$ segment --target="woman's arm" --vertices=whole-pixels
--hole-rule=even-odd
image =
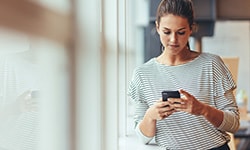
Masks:
[[[136,132],[137,134],[143,142],[144,144],[148,144],[152,139],[155,135],[156,129],[156,124],[157,120],[161,120],[167,117],[172,114],[175,110],[171,107],[169,106],[169,102],[164,102],[161,100],[160,100],[147,109],[139,123],[136,126]],[[143,115],[140,113],[143,107],[142,103],[137,103],[136,112],[135,118],[141,117],[138,117]],[[145,109],[145,106],[144,107]]]
[[[179,99],[169,99],[169,100],[174,106],[177,111],[184,111],[194,115],[200,115],[204,116],[207,120],[217,128],[221,130],[231,132],[235,132],[238,130],[239,126],[239,115],[238,110],[233,98],[234,97],[232,91],[225,93],[224,97],[225,99],[229,99],[231,100],[231,104],[227,106],[226,106],[221,110],[215,108],[199,101],[193,96],[187,92],[183,90],[180,90],[180,93],[184,95],[186,97]],[[174,104],[174,102],[179,102],[179,104]]]
[[[148,137],[153,137],[155,136],[156,126],[156,119],[153,118],[152,115],[151,116],[153,110],[152,110],[154,106],[152,106],[152,107],[148,109],[142,121],[140,122],[139,127],[140,130],[143,134],[144,135]]]
[[[239,113],[237,105],[236,106],[234,96],[232,91],[225,93],[225,98],[227,99],[231,99],[232,101],[233,102],[229,105],[225,106],[223,110],[219,110],[215,108],[208,105],[205,105],[203,110],[202,113],[203,116],[216,127],[220,130],[229,132],[233,133],[237,131],[239,127],[240,123],[239,122]]]
[[[229,92],[225,93],[225,98],[231,100],[231,103],[225,106],[224,106],[223,110],[223,114],[224,114],[223,120],[221,124],[218,128],[219,129],[223,131],[227,131],[232,133],[236,132],[239,128],[240,124],[240,117],[238,107],[236,104],[235,95],[234,97],[233,91],[227,91]]]

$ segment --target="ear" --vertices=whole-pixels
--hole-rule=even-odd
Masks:
[[[189,36],[191,36],[193,32],[193,26],[194,25],[190,26],[189,30],[190,30]]]
[[[191,30],[189,36],[191,36],[193,32],[193,30]]]
[[[197,24],[193,23],[195,24],[192,24],[191,28],[190,31],[191,29],[190,36],[192,33],[196,33],[198,29],[198,28]]]

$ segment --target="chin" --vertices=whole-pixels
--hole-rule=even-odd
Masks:
[[[176,53],[176,54],[180,52],[182,50],[178,47],[173,47],[175,48],[171,47],[168,47],[167,51],[171,53]]]

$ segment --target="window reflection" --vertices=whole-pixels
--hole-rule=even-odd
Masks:
[[[36,146],[37,142],[38,120],[38,110],[39,94],[38,92],[40,88],[39,83],[39,71],[38,66],[34,58],[34,52],[29,44],[27,36],[21,35],[17,35],[11,34],[1,30],[0,45],[0,113],[0,150],[34,150]]]

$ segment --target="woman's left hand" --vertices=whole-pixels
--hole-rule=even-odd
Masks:
[[[194,96],[183,90],[179,90],[180,94],[184,95],[180,98],[169,98],[168,100],[177,112],[178,111],[182,111],[195,115],[202,115],[204,110],[206,106],[207,105],[197,100]]]

